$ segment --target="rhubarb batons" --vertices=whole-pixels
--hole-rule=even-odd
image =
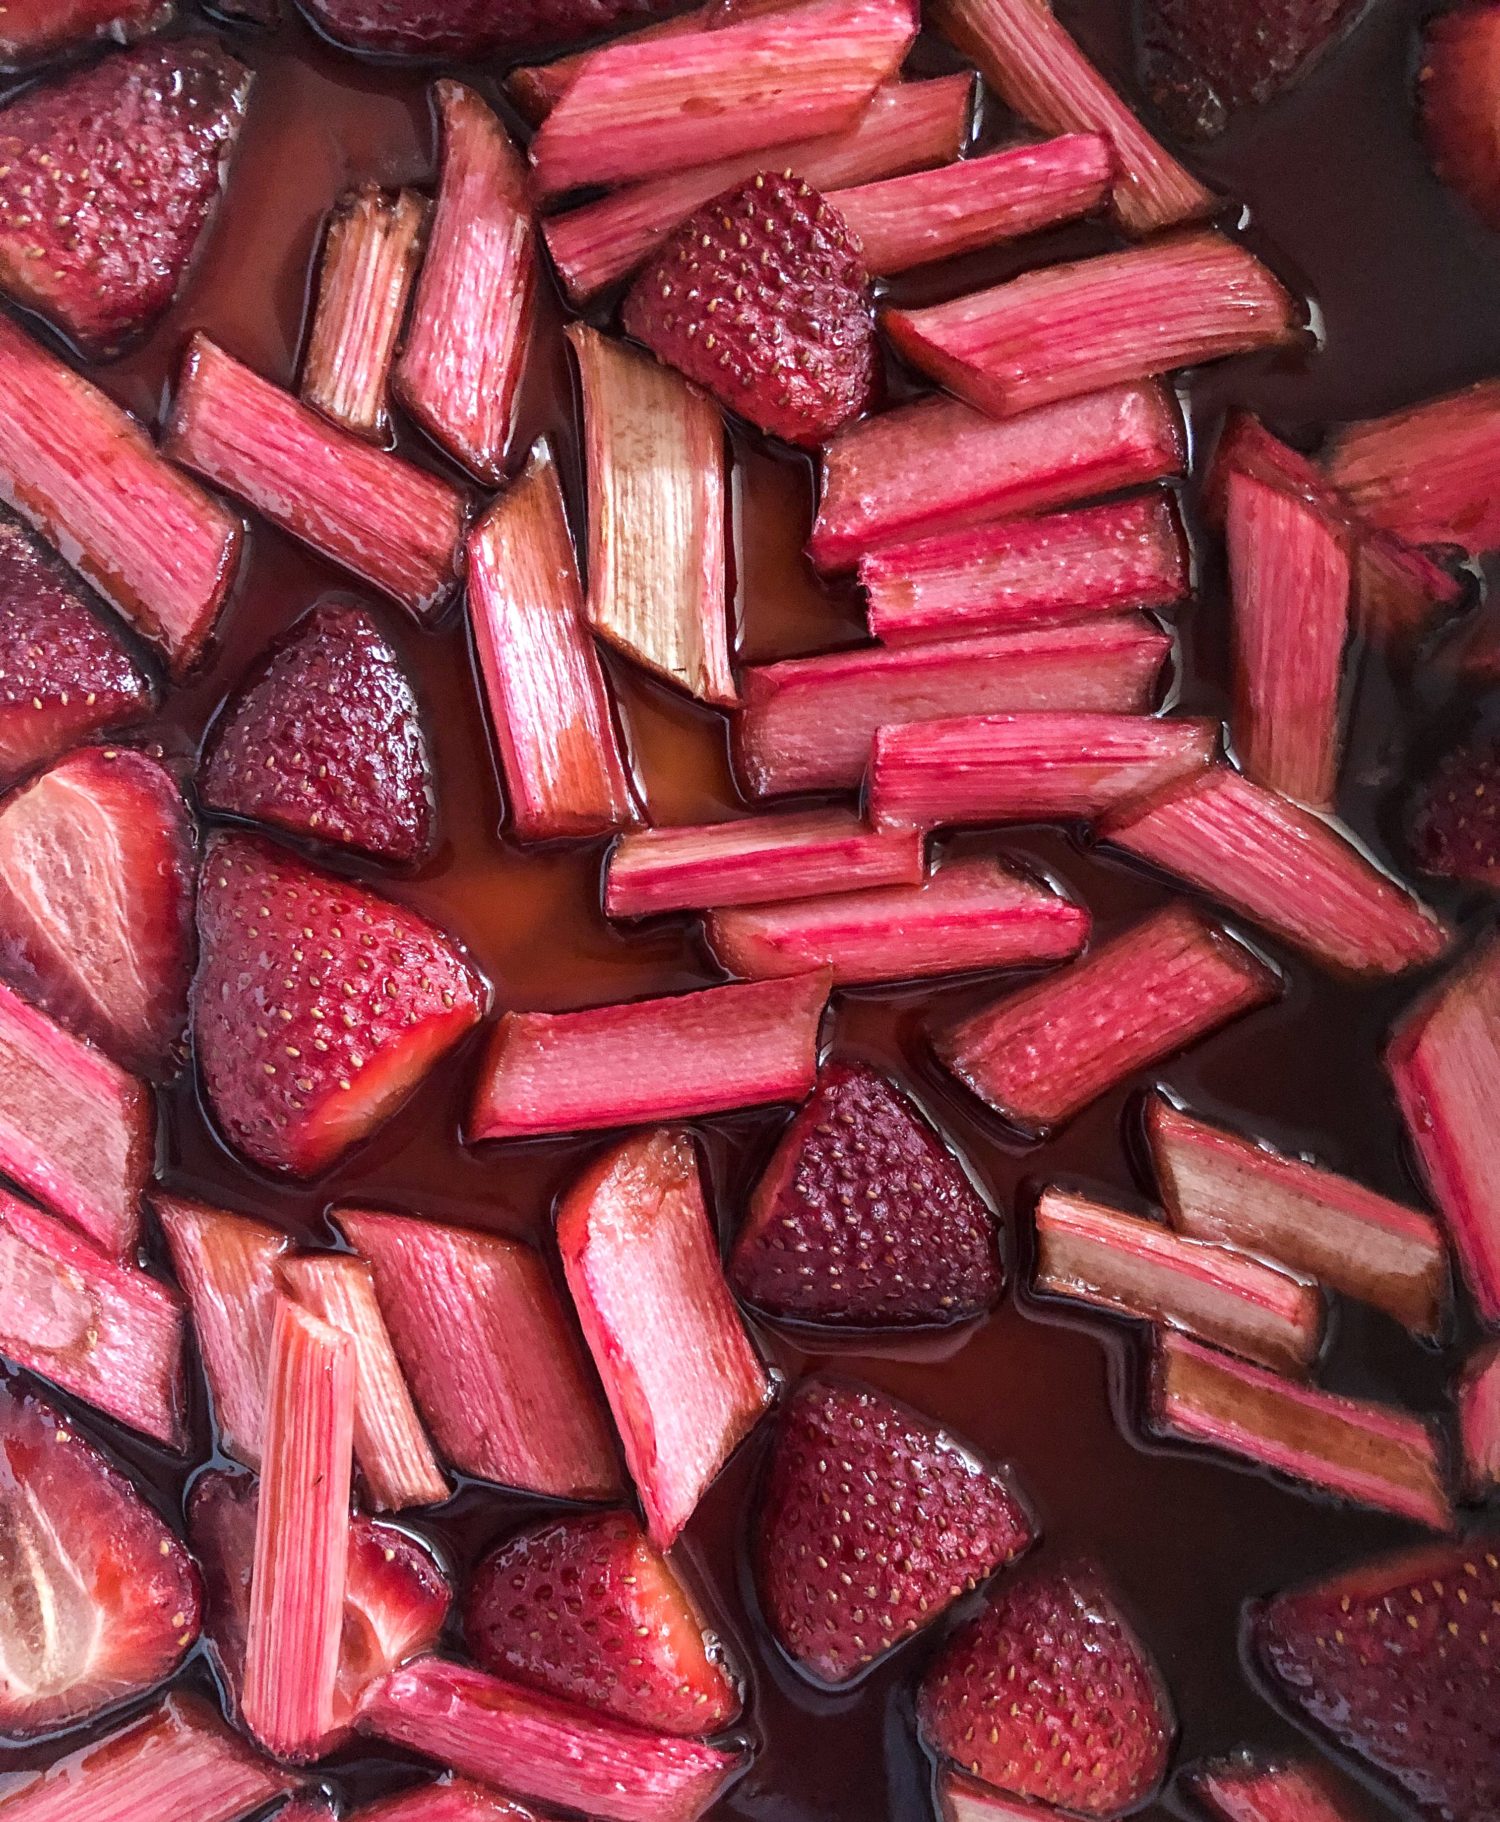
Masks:
[[[1471,1494],[1481,1498],[1500,1485],[1500,1344],[1492,1343],[1481,1349],[1467,1365],[1457,1388],[1460,1439],[1467,1485]]]

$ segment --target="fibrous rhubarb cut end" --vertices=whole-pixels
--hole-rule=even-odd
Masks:
[[[167,453],[214,484],[234,493],[286,532],[396,600],[421,621],[434,619],[456,589],[467,511],[465,498],[452,484],[346,432],[233,358],[200,332],[190,341],[163,446]]]
[[[1439,1530],[1451,1529],[1453,1517],[1436,1440],[1425,1422],[1405,1412],[1302,1384],[1170,1332],[1158,1331],[1149,1396],[1149,1422],[1155,1435],[1216,1448],[1344,1501],[1391,1512]]]
[[[1365,1811],[1360,1799],[1320,1761],[1268,1761],[1243,1754],[1190,1769],[1182,1782],[1200,1811],[1217,1822],[1359,1822]]]
[[[1149,916],[1059,975],[1012,994],[934,1038],[940,1059],[971,1091],[1023,1133],[1042,1133],[1070,1118],[1114,1085],[1279,996],[1282,981],[1270,966],[1222,928],[1178,904]]]
[[[537,840],[598,835],[637,820],[630,778],[600,660],[586,629],[581,586],[558,478],[549,447],[539,443],[525,471],[500,498],[470,536],[468,609],[515,832],[523,839]]]
[[[465,1473],[546,1496],[580,1500],[607,1499],[620,1490],[616,1453],[578,1340],[565,1315],[545,1264],[533,1250],[512,1239],[390,1214],[342,1209],[337,1217],[350,1242],[373,1271],[381,1312],[412,1393],[440,1450],[451,1464]]]
[[[684,1119],[803,1098],[815,1080],[818,1034],[831,983],[825,971],[780,981],[708,988],[676,996],[560,1013],[510,1013],[502,1017],[481,1074],[467,1130],[470,1141],[537,1136]]]
[[[1500,5],[1480,0],[1438,15],[1427,24],[1419,76],[1422,125],[1431,161],[1439,178],[1459,194],[1490,228],[1500,228],[1500,149],[1494,130],[1496,102],[1500,92]]]
[[[9,70],[24,68],[63,52],[103,40],[128,42],[169,21],[175,9],[173,0],[12,0],[0,27],[0,67]]]
[[[1472,1494],[1481,1498],[1500,1485],[1500,1343],[1491,1343],[1476,1354],[1464,1371],[1457,1390],[1460,1438],[1467,1486]]]

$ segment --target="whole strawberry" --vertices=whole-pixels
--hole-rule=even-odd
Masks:
[[[1420,797],[1413,823],[1413,839],[1422,870],[1437,876],[1500,887],[1500,741],[1480,741],[1455,748],[1437,765]]]
[[[635,281],[624,303],[624,321],[627,331],[751,423],[796,445],[817,446],[870,407],[877,387],[877,354],[871,286],[858,245],[837,211],[804,181],[761,172],[703,207],[673,234]]]

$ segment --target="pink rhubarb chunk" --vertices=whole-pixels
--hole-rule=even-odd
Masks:
[[[1481,1498],[1500,1485],[1500,1343],[1491,1343],[1479,1351],[1466,1367],[1458,1386],[1459,1430],[1467,1485],[1472,1493]]]

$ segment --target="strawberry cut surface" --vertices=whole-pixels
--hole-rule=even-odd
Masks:
[[[1470,0],[1438,15],[1428,25],[1419,77],[1422,122],[1432,163],[1439,177],[1464,198],[1489,228],[1500,229],[1500,5],[1491,0]]]
[[[11,0],[0,20],[0,68],[20,68],[100,40],[130,40],[168,21],[175,11],[174,0]]]

